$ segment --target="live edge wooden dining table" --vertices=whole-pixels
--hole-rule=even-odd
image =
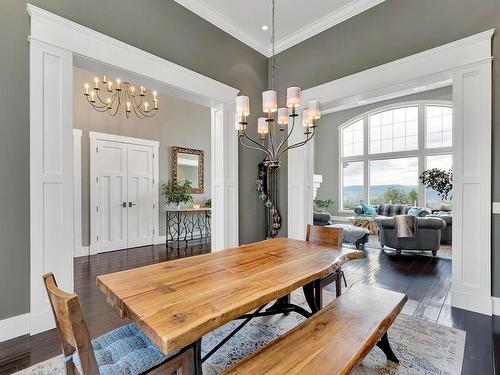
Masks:
[[[201,353],[201,341],[203,336],[232,320],[241,319],[242,323],[236,331],[253,318],[259,316],[296,312],[308,317],[318,311],[318,290],[315,286],[323,278],[337,272],[347,260],[364,258],[364,253],[350,248],[325,246],[317,243],[283,238],[276,238],[231,249],[227,249],[207,254],[169,261],[97,277],[97,286],[107,296],[107,301],[122,318],[128,317],[166,354],[188,349],[193,349],[193,374],[202,374],[202,362],[227,341],[228,337],[202,358]],[[310,310],[291,304],[289,297],[291,292],[302,287]],[[266,310],[265,306],[274,301]]]

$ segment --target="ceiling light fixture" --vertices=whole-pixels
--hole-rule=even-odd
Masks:
[[[296,120],[299,115],[297,111],[300,106],[300,98],[301,88],[292,86],[287,89],[286,106],[278,109],[277,93],[274,89],[275,73],[275,0],[272,0],[272,67],[271,90],[262,92],[263,110],[266,116],[258,118],[257,129],[259,136],[259,141],[253,139],[247,134],[246,130],[248,123],[246,118],[250,115],[249,96],[236,96],[236,121],[235,125],[240,142],[244,147],[260,151],[265,153],[264,166],[276,170],[280,165],[281,158],[288,150],[303,146],[313,138],[317,126],[316,122],[321,116],[320,102],[316,100],[309,101],[306,109],[302,111],[302,121],[304,129],[305,139],[289,146],[288,141],[294,129]],[[244,139],[248,140],[252,144],[245,144]],[[287,126],[291,121],[291,127]]]
[[[156,91],[152,91],[152,107],[146,99],[147,91],[142,85],[137,91],[135,86],[127,82],[123,82],[119,79],[116,79],[115,84],[104,76],[101,83],[98,77],[94,77],[94,86],[92,90],[87,82],[84,86],[85,90],[84,95],[91,106],[98,112],[108,112],[112,117],[116,116],[122,104],[128,119],[133,111],[136,117],[141,119],[154,116],[158,110],[158,100]],[[105,92],[101,96],[100,91]]]
[[[268,30],[268,26],[267,25],[263,25],[262,28],[262,30],[267,31]]]

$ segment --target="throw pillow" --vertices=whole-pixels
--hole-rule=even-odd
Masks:
[[[422,208],[420,207],[413,207],[409,209],[407,214],[410,215],[417,217],[418,217],[420,212],[421,212]]]
[[[363,207],[363,211],[364,215],[371,216],[377,213],[376,211],[377,207],[375,206],[363,204],[362,207]]]

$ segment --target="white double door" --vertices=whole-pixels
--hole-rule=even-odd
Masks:
[[[155,209],[153,192],[154,180],[154,168],[153,163],[154,151],[153,147],[105,140],[96,140],[95,156],[93,165],[95,169],[96,187],[97,236],[96,241],[97,252],[104,252],[133,247],[151,245],[154,241],[154,217]]]

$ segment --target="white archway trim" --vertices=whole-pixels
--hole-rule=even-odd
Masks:
[[[207,98],[220,103],[234,104],[234,97],[238,94],[239,90],[159,57],[113,38],[27,3],[27,11],[31,18],[30,29],[30,39],[35,39],[89,58],[166,83],[173,88],[179,90],[179,94],[185,92],[198,97]]]
[[[491,315],[492,311],[491,284],[491,110],[491,90],[492,86],[491,65],[491,40],[494,33],[493,29],[451,43],[308,89],[303,91],[303,102],[316,98],[322,102],[324,110],[329,113],[453,84],[454,128],[453,137],[454,151],[453,160],[454,170],[453,267],[452,306]],[[305,225],[312,222],[312,175],[313,147],[303,147],[291,151],[288,160],[288,237],[303,239]],[[298,131],[295,138],[301,138]]]
[[[231,87],[107,36],[28,4],[27,10],[31,18],[30,53],[30,259],[31,268],[29,332],[33,334],[55,327],[42,281],[42,274],[53,271],[61,288],[69,292],[73,290],[74,214],[73,200],[74,186],[73,135],[73,107],[72,102],[73,68],[75,57],[82,57],[103,63],[109,66],[154,80],[171,95],[212,108],[212,133],[222,138],[212,139],[212,190],[214,194],[212,204],[216,226],[212,236],[212,250],[238,246],[238,180],[237,176],[238,160],[237,138],[234,134],[234,100],[239,91]]]

